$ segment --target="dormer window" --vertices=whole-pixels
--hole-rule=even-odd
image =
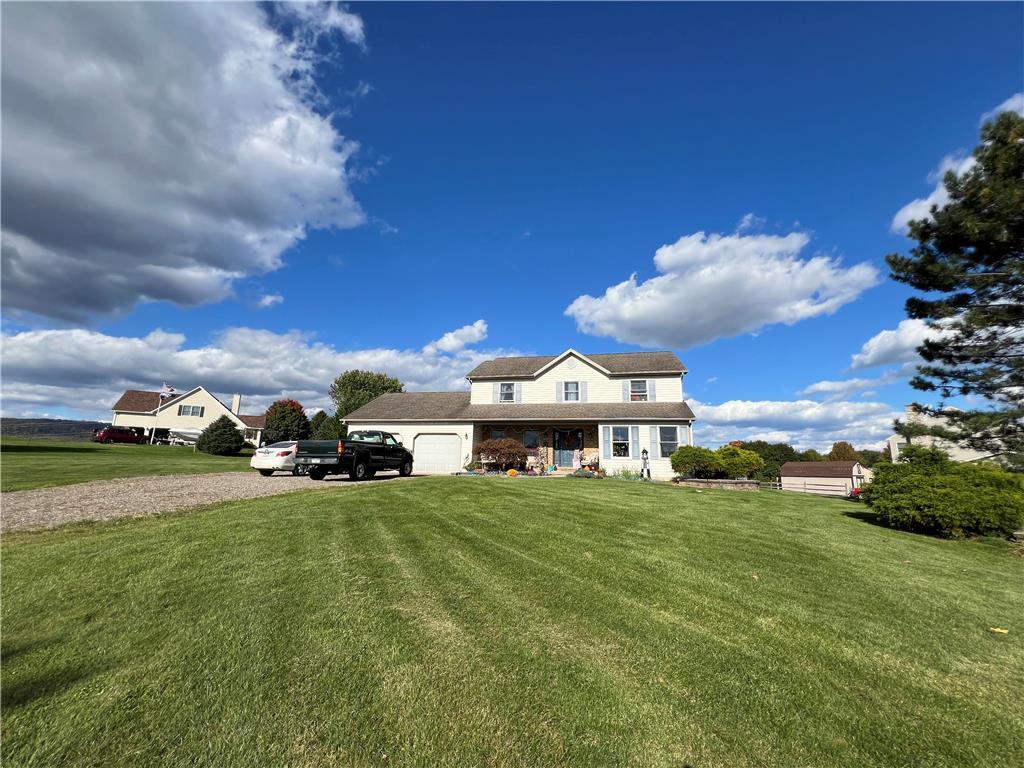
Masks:
[[[514,383],[501,383],[499,389],[499,402],[504,403],[513,403],[515,400],[515,387]]]
[[[580,391],[579,382],[563,382],[563,400],[566,402],[579,402],[580,398]]]
[[[644,402],[648,401],[648,393],[647,380],[630,380],[630,401],[635,402]]]

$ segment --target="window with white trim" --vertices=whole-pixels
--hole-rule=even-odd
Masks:
[[[514,383],[501,383],[499,386],[499,402],[508,402],[510,403],[515,401],[515,387]]]
[[[580,387],[579,382],[574,381],[572,382],[563,382],[563,399],[567,402],[578,402],[580,399]]]
[[[664,458],[670,457],[678,448],[678,428],[675,426],[659,426],[658,432],[660,451],[659,455]]]
[[[637,402],[646,402],[648,399],[648,395],[647,380],[630,380],[630,401]]]
[[[185,405],[178,405],[178,416],[202,417],[204,415],[205,407],[192,405],[193,406]]]
[[[629,458],[630,454],[630,435],[628,426],[613,426],[611,429],[611,453],[613,457],[624,458]]]

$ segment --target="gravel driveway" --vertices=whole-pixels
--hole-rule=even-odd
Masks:
[[[210,474],[157,476],[114,479],[62,486],[12,492],[0,494],[0,530],[7,531],[52,528],[71,522],[108,520],[123,517],[143,516],[198,507],[219,502],[276,495],[298,490],[327,489],[341,490],[369,483],[401,481],[397,475],[384,474],[373,480],[356,483],[343,476],[331,476],[320,482],[284,474],[264,477],[254,471]]]

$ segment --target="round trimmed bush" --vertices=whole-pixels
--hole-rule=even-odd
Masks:
[[[197,450],[214,455],[235,455],[241,450],[245,443],[241,432],[233,421],[226,416],[222,416],[207,427],[200,435],[197,442]]]

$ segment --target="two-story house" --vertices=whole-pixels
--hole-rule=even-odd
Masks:
[[[455,473],[472,461],[475,446],[488,438],[505,437],[521,440],[526,447],[539,450],[546,464],[571,469],[583,460],[596,458],[609,473],[621,468],[640,470],[642,451],[647,451],[653,478],[668,479],[673,475],[668,457],[681,445],[692,445],[693,413],[683,399],[683,377],[687,370],[676,355],[668,351],[585,355],[570,349],[557,356],[503,357],[483,362],[468,374],[469,392],[417,392],[384,394],[344,418],[349,429],[379,429],[396,434],[413,453],[417,473]]]

